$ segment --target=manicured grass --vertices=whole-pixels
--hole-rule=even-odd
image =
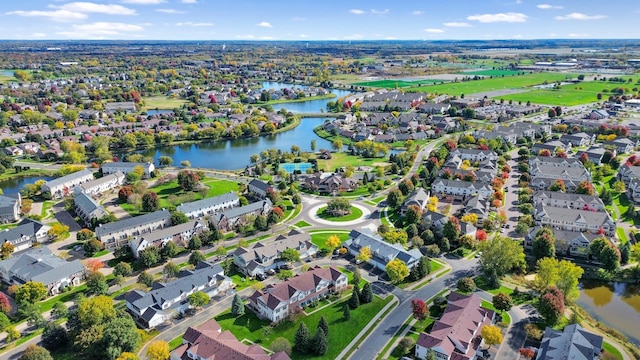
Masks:
[[[351,206],[351,213],[343,216],[334,216],[330,214],[326,211],[328,207],[324,206],[318,210],[317,215],[321,218],[328,221],[337,222],[344,222],[354,220],[360,218],[362,215],[362,210],[356,207]]]
[[[365,158],[358,156],[349,154],[345,152],[332,152],[332,159],[317,159],[317,165],[318,169],[323,169],[326,171],[333,171],[337,168],[344,167],[351,165],[355,167],[360,166],[370,166],[374,168],[379,165],[384,166],[388,164],[388,157],[369,158]],[[332,141],[340,137],[331,137],[327,140]]]
[[[233,181],[218,179],[212,179],[206,178],[201,182],[209,187],[209,191],[206,196],[207,198],[227,193],[231,191],[238,191],[239,187],[238,183]]]
[[[478,75],[487,77],[491,76],[495,77],[508,76],[512,76],[517,75],[522,72],[521,71],[513,70],[496,70],[490,69],[492,70],[467,71],[463,72],[462,75]]]
[[[180,337],[177,337],[168,342],[170,351],[172,351],[183,343],[183,336],[178,336]]]
[[[481,306],[486,309],[494,311],[498,315],[499,313],[495,308],[491,302],[484,300],[482,300],[482,302]],[[510,324],[511,322],[510,316],[507,311],[500,313],[500,315],[502,318],[502,322],[506,324]]]
[[[431,273],[434,273],[443,268],[444,266],[442,263],[433,259],[429,259],[430,263]]]
[[[242,274],[235,272],[230,277],[235,285],[236,285],[236,291],[240,291],[250,286],[259,282],[259,281],[249,278]]]
[[[518,76],[508,76],[496,78],[444,84],[411,88],[411,90],[415,90],[419,92],[424,92],[455,95],[465,94],[465,95],[483,92],[515,88],[518,89],[530,87],[536,85],[542,84],[546,81],[550,83],[564,80],[568,78],[574,78],[576,74],[545,73],[537,73]]]
[[[49,217],[49,211],[51,208],[55,203],[54,201],[44,201],[42,205],[41,215],[43,219]]]
[[[280,206],[283,211],[283,219],[287,219],[289,215],[293,212],[295,208],[291,200],[287,199],[283,199],[285,200],[280,201],[278,205],[279,206]]]
[[[308,227],[312,225],[305,221],[299,221],[294,224],[294,225],[298,227]]]
[[[605,341],[604,343],[603,341],[603,350],[609,353],[614,356],[619,360],[623,360],[623,357],[621,352],[615,347],[611,344]]]
[[[495,295],[501,292],[510,295],[513,293],[513,289],[506,287],[502,285],[498,288],[497,289],[493,288],[489,285],[488,279],[482,276],[477,276],[474,280],[477,287],[494,295]]]
[[[41,302],[39,304],[41,312],[45,312],[52,309],[55,303],[60,302],[64,302],[73,301],[76,297],[77,293],[84,292],[87,288],[86,284],[82,284],[82,285],[75,287],[71,290],[65,293],[52,297]]]
[[[179,108],[187,102],[182,99],[176,98],[172,98],[162,95],[157,96],[149,97],[144,97],[143,99],[145,106],[142,108],[144,111],[156,109],[170,110],[175,108]]]
[[[441,82],[445,80],[425,79],[412,81],[387,79],[388,80],[376,80],[359,82],[352,84],[355,86],[360,86],[382,88],[392,89],[397,88],[403,88],[415,86],[419,86],[427,84],[433,84]]]
[[[239,339],[246,339],[268,348],[276,337],[283,337],[293,344],[295,333],[302,320],[314,335],[320,318],[323,315],[329,324],[328,347],[327,353],[320,357],[312,357],[316,359],[336,359],[338,354],[351,342],[360,331],[363,326],[373,319],[376,315],[393,297],[382,299],[375,296],[370,304],[365,304],[351,311],[351,317],[348,321],[343,319],[343,307],[346,301],[338,302],[301,319],[295,322],[286,320],[271,329],[269,321],[261,320],[252,312],[248,310],[241,317],[234,317],[229,310],[215,317],[223,330],[229,330]],[[306,359],[310,356],[294,352],[291,359]]]
[[[620,227],[617,227],[616,229],[616,233],[619,239],[622,243],[626,243],[628,240],[627,234],[626,233],[624,229]]]
[[[95,253],[92,257],[95,258],[108,254],[110,251],[107,249],[105,249]]]
[[[342,242],[346,241],[349,237],[349,233],[342,230],[330,231],[321,233],[311,234],[311,242],[316,245],[320,249],[327,249],[325,244],[327,240],[330,236],[335,235],[339,237]]]

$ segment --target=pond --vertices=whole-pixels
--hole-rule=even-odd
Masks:
[[[24,185],[29,184],[41,179],[48,181],[53,179],[53,177],[45,176],[27,176],[25,177],[12,179],[8,180],[0,181],[0,189],[2,189],[3,193],[9,195],[13,194],[17,194]]]
[[[640,345],[640,285],[614,282],[610,283],[594,281],[583,281],[580,285],[580,296],[576,303],[584,309],[593,317],[604,324],[619,331],[628,337],[635,345]]]
[[[154,109],[151,109],[146,111],[147,115],[151,116],[152,115],[171,114],[173,114],[173,110],[159,109],[158,110]]]
[[[319,113],[326,110],[326,105],[328,101],[335,101],[336,99],[350,95],[353,92],[346,90],[331,89],[330,92],[336,95],[336,97],[331,99],[320,99],[301,102],[287,103],[283,103],[272,105],[274,111],[278,111],[283,108],[294,113]],[[297,85],[275,82],[263,82],[262,85],[263,89],[270,90],[270,89],[279,90],[285,88],[299,87],[300,88],[306,88],[306,86]]]

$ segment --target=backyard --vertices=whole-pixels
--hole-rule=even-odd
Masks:
[[[179,108],[187,102],[182,99],[176,98],[172,98],[162,95],[157,96],[143,98],[144,103],[143,110],[146,111],[155,109],[170,110],[175,108]]]

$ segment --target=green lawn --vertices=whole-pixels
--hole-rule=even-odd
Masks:
[[[363,213],[358,207],[351,206],[351,213],[343,216],[334,216],[330,214],[326,211],[328,207],[324,206],[318,210],[317,215],[321,218],[328,221],[337,222],[343,222],[355,220],[361,217]]]
[[[495,295],[501,292],[510,295],[513,293],[513,289],[506,287],[502,285],[498,288],[492,288],[489,284],[488,280],[484,277],[483,276],[479,276],[474,279],[477,287],[494,295]]]
[[[330,236],[335,235],[339,237],[341,241],[345,241],[349,238],[349,233],[342,230],[337,230],[333,231],[329,230],[327,232],[311,234],[311,239],[312,243],[316,245],[320,249],[326,249],[325,245],[326,241]]]
[[[95,253],[92,257],[95,258],[108,254],[110,251],[107,249],[105,249]]]
[[[250,286],[259,282],[259,281],[247,277],[243,274],[242,274],[235,272],[230,277],[235,285],[236,285],[236,291],[240,291]]]
[[[481,306],[486,309],[494,311],[497,315],[499,313],[495,308],[491,302],[484,300],[482,300],[482,302]],[[500,314],[502,318],[502,322],[509,324],[511,323],[510,315],[505,311]]]
[[[158,109],[171,110],[175,108],[180,108],[187,101],[177,98],[172,98],[162,95],[150,97],[145,97],[142,99],[144,102],[144,106],[142,109],[145,111],[154,109]]]
[[[297,227],[308,227],[312,225],[305,221],[299,221],[294,224]]]
[[[325,159],[317,159],[317,165],[318,169],[323,169],[326,171],[333,171],[337,168],[344,167],[351,165],[355,167],[360,166],[370,166],[374,168],[379,165],[384,166],[388,165],[388,157],[370,158],[365,158],[358,156],[349,154],[345,152],[333,152],[331,159],[323,160]],[[341,137],[330,137],[326,140],[332,141]]]
[[[287,199],[283,199],[285,200],[280,201],[278,205],[279,206],[280,206],[283,211],[283,219],[287,219],[290,214],[295,210],[295,207],[291,200]]]
[[[621,360],[623,360],[623,357],[621,352],[615,347],[609,343],[605,341],[603,343],[603,350],[607,352],[616,357],[616,359]]]
[[[466,71],[460,74],[465,75],[478,75],[487,77],[494,76],[492,77],[513,76],[517,75],[522,72],[521,71],[513,70],[495,70],[491,69],[489,70],[467,71]]]
[[[399,80],[389,79],[384,80],[376,80],[353,83],[354,86],[360,86],[382,88],[392,89],[397,88],[403,88],[410,87],[419,86],[427,84],[433,84],[441,82],[445,80],[427,79],[417,80],[413,81],[409,81],[398,79]]]
[[[49,211],[55,203],[54,201],[44,201],[42,205],[41,215],[43,219],[48,218],[49,216]]]
[[[170,351],[176,348],[182,344],[183,342],[183,337],[182,335],[180,336],[175,338],[168,342]]]
[[[375,296],[371,303],[362,305],[356,309],[351,311],[351,317],[348,321],[343,319],[343,305],[347,301],[340,301],[308,316],[301,318],[296,323],[286,320],[271,329],[269,321],[261,320],[252,312],[247,310],[245,314],[239,317],[234,317],[229,310],[215,317],[223,330],[230,330],[239,340],[246,339],[268,348],[274,339],[278,337],[284,337],[292,343],[300,321],[304,322],[313,334],[315,334],[320,317],[324,316],[329,324],[328,349],[326,355],[312,358],[317,359],[336,359],[338,354],[351,342],[360,331],[363,326],[373,319],[376,315],[393,297],[382,299]],[[294,352],[291,359],[309,359],[309,356]],[[358,324],[358,326],[351,326],[347,324]]]

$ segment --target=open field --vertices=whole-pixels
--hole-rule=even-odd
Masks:
[[[463,94],[467,95],[471,94],[491,91],[504,89],[530,87],[536,85],[543,84],[544,82],[551,83],[564,80],[568,78],[575,78],[576,74],[550,73],[534,73],[517,76],[507,76],[498,78],[478,80],[463,82],[458,82],[411,88],[410,90],[416,90],[414,91],[442,94],[458,95]]]
[[[535,104],[539,104],[559,106],[573,106],[581,104],[593,103],[599,101],[596,94],[602,93],[604,100],[608,97],[611,89],[621,87],[629,89],[629,91],[638,86],[635,82],[624,84],[600,81],[592,81],[590,82],[581,82],[576,84],[564,85],[559,90],[547,89],[534,89],[528,92],[500,96],[499,99],[527,102],[528,100]]]
[[[393,79],[387,79],[383,80],[377,80],[358,82],[352,85],[359,86],[372,87],[392,89],[397,87],[398,88],[403,88],[415,86],[420,86],[426,84],[432,84],[439,83],[443,80],[426,79],[422,80],[408,81],[400,79],[395,80]]]
[[[315,244],[320,249],[327,249],[326,244],[325,246],[327,240],[330,236],[334,235],[338,236],[339,239],[344,242],[344,241],[348,240],[349,236],[349,232],[338,232],[342,230],[338,230],[334,233],[329,231],[320,233],[311,233],[311,242]]]
[[[517,75],[523,71],[511,70],[496,70],[490,69],[488,70],[482,70],[466,71],[462,73],[465,75],[474,75],[487,76],[487,77],[491,76],[496,77]]]
[[[172,110],[172,109],[181,107],[187,101],[177,98],[173,99],[169,97],[162,95],[158,95],[160,96],[146,97],[142,99],[145,105],[142,109],[145,111],[155,109]]]
[[[326,171],[332,171],[337,168],[340,167],[351,165],[355,167],[360,166],[370,166],[374,168],[379,165],[383,166],[387,164],[386,158],[364,158],[359,156],[351,155],[345,152],[341,152],[337,153],[334,152],[331,159],[324,160],[319,158],[317,161],[317,169],[323,169]]]

